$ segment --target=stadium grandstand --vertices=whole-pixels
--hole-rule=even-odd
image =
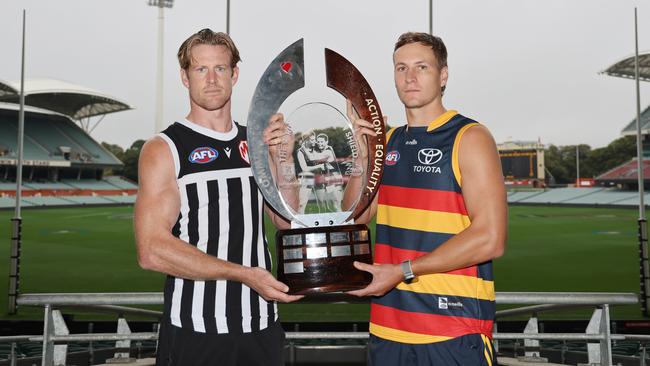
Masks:
[[[537,142],[523,142],[517,141],[504,143],[498,145],[505,181],[508,188],[508,202],[514,204],[588,205],[597,206],[624,207],[637,206],[639,201],[637,188],[638,184],[637,159],[634,158],[600,175],[595,178],[595,187],[569,187],[550,189],[544,189],[545,183],[544,146]],[[641,128],[643,147],[643,169],[645,188],[650,187],[650,105],[641,113]],[[636,135],[636,120],[632,120],[620,131],[623,136]],[[645,195],[645,202],[649,202],[650,195]]]
[[[103,204],[128,204],[134,202],[137,185],[121,177],[105,177],[104,172],[108,169],[119,168],[124,164],[89,135],[90,117],[103,118],[106,114],[133,108],[126,103],[84,87],[52,79],[37,79],[25,83],[25,114],[22,201],[22,206],[57,206]],[[19,93],[15,84],[0,82],[0,209],[15,206],[18,122],[19,112],[18,97]]]
[[[629,161],[614,168],[600,175],[596,178],[596,182],[608,186],[615,186],[626,189],[637,189],[638,184],[637,159],[634,158]],[[644,184],[645,188],[650,186],[650,105],[642,112],[640,117],[642,140],[643,166]],[[636,125],[636,119],[634,119],[623,128],[622,133],[623,136],[635,136],[637,132]]]
[[[525,204],[582,205],[616,207],[627,207],[638,206],[639,198],[637,188],[638,184],[637,159],[633,158],[629,161],[609,170],[595,178],[595,187],[569,187],[550,189],[535,189],[521,190],[520,187],[534,187],[528,180],[527,174],[533,176],[535,172],[542,172],[544,168],[543,151],[543,145],[534,143],[511,142],[498,145],[507,186],[509,187],[508,202],[512,204]],[[650,106],[643,111],[641,118],[641,123],[643,147],[643,170],[645,187],[650,187]],[[636,135],[636,120],[633,120],[622,129],[622,135]],[[644,194],[645,202],[650,202],[650,194]],[[537,179],[542,183],[545,175],[537,175]],[[535,171],[535,160],[538,164]],[[540,183],[537,187],[544,187]],[[537,160],[534,159],[537,152]]]
[[[518,141],[507,141],[497,146],[503,170],[506,185],[513,187],[527,187],[540,188],[545,186],[545,178],[544,145],[540,142]]]

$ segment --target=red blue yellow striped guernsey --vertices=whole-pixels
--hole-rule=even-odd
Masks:
[[[451,110],[442,115],[426,127],[398,127],[388,132],[384,173],[379,191],[375,251],[375,263],[389,263],[396,264],[408,259],[413,259],[428,253],[469,226],[470,221],[463,199],[461,185],[461,176],[458,163],[458,146],[463,133],[478,123]],[[383,296],[372,300],[371,306],[370,333],[378,337],[402,343],[421,344],[438,342],[473,333],[481,334],[491,337],[495,311],[495,295],[491,261],[481,264],[448,272],[417,276],[417,280],[410,284],[402,283]]]

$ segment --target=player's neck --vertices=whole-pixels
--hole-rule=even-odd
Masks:
[[[211,111],[206,110],[196,105],[192,105],[191,111],[186,117],[187,120],[203,127],[222,133],[228,132],[232,130],[233,125],[230,107],[230,100],[223,107],[217,110]]]
[[[436,119],[447,111],[440,100],[438,100],[427,105],[417,108],[405,108],[408,126],[411,127],[422,127],[427,126]]]

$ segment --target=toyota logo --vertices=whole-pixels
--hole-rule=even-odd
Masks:
[[[418,155],[418,159],[421,164],[428,165],[432,165],[438,162],[442,159],[443,154],[441,150],[437,149],[429,148],[419,150]]]

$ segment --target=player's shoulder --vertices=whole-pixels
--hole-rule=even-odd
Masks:
[[[234,127],[237,128],[238,134],[239,135],[247,136],[247,126],[245,125],[243,125],[238,122],[233,120]]]
[[[163,137],[159,135],[155,135],[149,139],[144,143],[142,147],[142,151],[160,151],[164,149],[168,149],[168,144]]]
[[[464,145],[472,146],[474,144],[483,144],[487,143],[490,144],[494,144],[494,140],[491,133],[487,127],[481,124],[475,123],[477,124],[468,125],[466,131],[464,131],[461,142],[461,146]]]
[[[140,163],[146,163],[168,159],[172,159],[171,153],[169,145],[161,135],[157,135],[152,137],[144,143],[141,149],[140,156]]]

